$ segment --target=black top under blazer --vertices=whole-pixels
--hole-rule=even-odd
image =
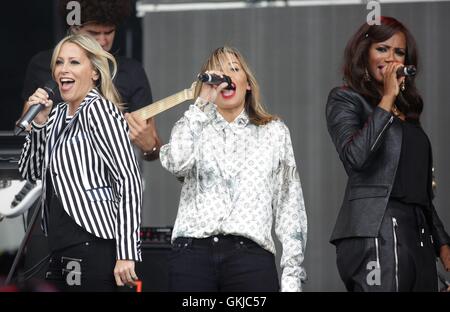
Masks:
[[[344,198],[330,241],[334,243],[340,239],[354,237],[377,237],[394,182],[401,152],[402,142],[402,127],[398,120],[390,113],[377,106],[372,105],[369,101],[359,94],[347,87],[338,87],[331,90],[327,100],[326,113],[327,127],[348,176],[348,180]],[[433,194],[431,182],[432,178],[432,159],[430,146],[429,179],[428,193],[429,197],[429,205],[423,209],[432,233],[436,249],[442,245],[450,243],[450,238],[446,232],[441,221],[438,216],[432,202]]]

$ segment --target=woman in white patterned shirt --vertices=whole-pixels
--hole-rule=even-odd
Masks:
[[[230,88],[226,82],[219,85],[199,84],[196,91],[198,97],[173,128],[170,142],[161,148],[160,158],[163,166],[183,181],[180,203],[172,237],[173,249],[170,259],[170,290],[175,291],[278,291],[280,287],[275,262],[275,250],[272,235],[272,224],[275,223],[275,232],[283,247],[281,262],[281,291],[301,291],[306,274],[302,265],[306,241],[307,223],[302,191],[291,142],[289,131],[284,123],[265,111],[261,104],[258,83],[240,53],[235,48],[223,47],[215,50],[204,65],[201,72],[231,77]]]

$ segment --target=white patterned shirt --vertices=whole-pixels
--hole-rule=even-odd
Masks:
[[[275,248],[272,236],[272,225],[275,220],[275,232],[283,247],[281,262],[282,275],[281,282],[281,291],[301,291],[306,274],[302,265],[307,235],[307,220],[300,180],[297,170],[288,128],[282,121],[273,121],[260,127],[251,123],[244,109],[232,123],[227,122],[217,110],[214,103],[204,103],[200,98],[194,103],[172,129],[170,142],[161,148],[160,157],[163,167],[177,176],[184,179],[178,212],[173,231],[172,240],[178,237],[202,238],[220,234],[239,235],[249,238],[275,255]]]

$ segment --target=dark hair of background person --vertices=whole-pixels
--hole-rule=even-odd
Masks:
[[[99,24],[106,25],[111,25],[118,26],[130,16],[132,9],[130,0],[78,0],[81,10],[81,24],[93,21]],[[68,12],[67,9],[67,3],[73,0],[59,0],[59,8],[61,17],[63,17],[65,23],[65,18]]]
[[[414,38],[407,28],[402,23],[391,17],[381,17],[381,25],[371,25],[364,23],[356,32],[347,43],[344,54],[344,60],[343,71],[345,84],[352,89],[367,98],[376,106],[381,100],[382,96],[377,85],[378,83],[373,79],[368,80],[364,77],[369,61],[369,50],[372,44],[385,41],[392,37],[395,33],[403,33],[406,40],[406,46],[405,65],[414,65],[418,69],[418,54],[416,42]],[[405,82],[406,90],[399,93],[395,103],[399,110],[403,112],[407,117],[418,119],[423,109],[423,101],[415,85],[415,77],[406,77]]]
[[[62,2],[69,2],[64,0],[54,0],[50,1],[5,1],[2,6],[4,12],[20,12],[20,17],[16,14],[4,14],[1,20],[0,32],[5,43],[0,52],[0,64],[2,69],[0,73],[0,84],[2,92],[0,94],[0,131],[12,131],[23,109],[23,101],[21,96],[27,65],[32,57],[37,53],[51,48],[62,38],[66,35],[67,24],[65,18],[68,12],[65,8],[64,19],[61,10]],[[141,62],[142,58],[142,31],[140,19],[136,17],[135,10],[136,0],[79,0],[80,4],[90,2],[102,3],[104,10],[115,10],[112,5],[121,10],[119,14],[107,14],[107,18],[101,20],[106,23],[117,23],[121,25],[116,32],[114,43],[111,51],[116,55],[123,55]],[[92,19],[98,13],[86,11],[84,18],[82,13],[81,19],[86,18]],[[118,6],[121,2],[123,6]]]

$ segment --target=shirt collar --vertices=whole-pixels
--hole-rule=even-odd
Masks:
[[[233,131],[237,131],[239,129],[246,127],[249,122],[249,118],[246,112],[245,107],[242,111],[235,119],[234,121],[230,122],[226,121],[223,117],[217,110],[217,108],[213,111],[215,111],[215,116],[213,116],[213,120],[212,124],[216,130],[220,131],[224,129],[225,127],[229,126]]]

